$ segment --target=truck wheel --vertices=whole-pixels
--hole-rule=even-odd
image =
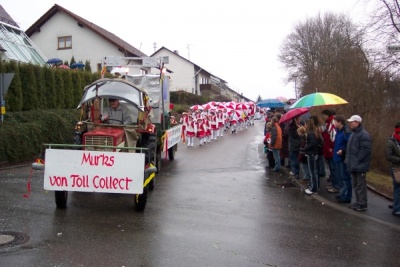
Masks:
[[[175,145],[169,149],[168,150],[168,154],[169,160],[173,161],[175,157]]]
[[[134,203],[134,209],[137,211],[144,211],[145,207],[147,203],[147,189],[145,186],[143,189],[143,193],[141,194],[137,194],[133,197],[135,198]]]
[[[68,195],[68,191],[55,191],[55,200],[57,208],[64,209],[66,208],[67,204]]]

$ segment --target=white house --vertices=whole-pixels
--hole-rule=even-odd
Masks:
[[[101,71],[101,61],[104,56],[127,57],[143,57],[147,55],[129,44],[112,33],[85,19],[56,4],[26,30],[26,33],[40,49],[44,53],[47,58],[58,58],[63,61],[70,61],[73,55],[76,62],[89,60],[92,71]],[[135,73],[141,73],[147,71],[138,69]]]
[[[214,75],[198,65],[187,59],[179,55],[178,51],[173,51],[165,47],[162,47],[152,54],[151,57],[168,57],[169,61],[166,66],[174,72],[168,75],[171,77],[171,91],[178,91],[180,90],[199,95],[220,95],[227,99],[238,101],[244,100],[249,101],[251,100],[246,98],[229,88],[226,81]]]

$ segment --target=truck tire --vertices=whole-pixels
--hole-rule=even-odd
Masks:
[[[169,160],[173,161],[175,157],[175,145],[173,146],[169,149],[168,150],[168,154]]]
[[[68,191],[55,191],[55,200],[57,208],[61,209],[65,209],[67,205],[68,193]]]
[[[134,209],[137,211],[144,211],[145,208],[147,203],[147,197],[148,191],[146,187],[143,188],[143,193],[141,194],[136,194],[134,197]]]
[[[140,145],[142,147],[147,148],[149,149],[144,152],[145,154],[145,164],[154,163],[155,163],[156,159],[155,150],[156,152],[156,136],[153,134],[144,134],[143,133],[142,138]]]

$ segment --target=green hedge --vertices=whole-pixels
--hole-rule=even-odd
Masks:
[[[79,111],[74,109],[71,110],[56,109],[52,110],[47,110],[23,112],[10,112],[5,114],[4,121],[0,126],[0,134],[1,138],[0,147],[0,165],[13,164],[32,161],[37,157],[43,149],[42,143],[64,143],[73,144],[74,127],[79,118]]]

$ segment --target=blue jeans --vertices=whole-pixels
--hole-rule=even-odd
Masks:
[[[308,166],[308,163],[301,163],[301,168],[304,174],[303,180],[304,179],[308,180],[311,179],[311,177]]]
[[[394,179],[393,169],[391,167],[391,174],[393,181],[393,209],[392,213],[400,213],[400,183],[396,183]]]
[[[311,177],[310,182],[310,186],[311,186],[310,190],[313,192],[317,192],[318,190],[319,185],[318,180],[319,182],[318,171],[318,160],[319,156],[317,155],[306,155],[308,160],[308,166]]]
[[[325,162],[325,158],[321,155],[319,155],[318,158],[318,176],[321,177],[326,177]]]
[[[290,151],[289,154],[289,162],[291,169],[292,172],[296,175],[298,175],[300,170],[299,162],[298,161],[298,157],[299,151]]]
[[[335,164],[337,177],[339,178],[341,182],[340,195],[340,199],[344,200],[345,201],[351,201],[352,197],[352,188],[351,177],[348,171],[347,172],[347,167],[345,163],[342,161],[336,161]]]
[[[281,167],[280,150],[278,149],[274,149],[273,147],[272,151],[275,161],[275,166],[273,170],[275,171],[279,171]]]
[[[340,177],[336,169],[336,164],[333,159],[332,157],[331,159],[327,159],[328,166],[330,173],[332,183],[332,187],[337,188],[335,189],[340,189],[341,187],[341,182]]]

